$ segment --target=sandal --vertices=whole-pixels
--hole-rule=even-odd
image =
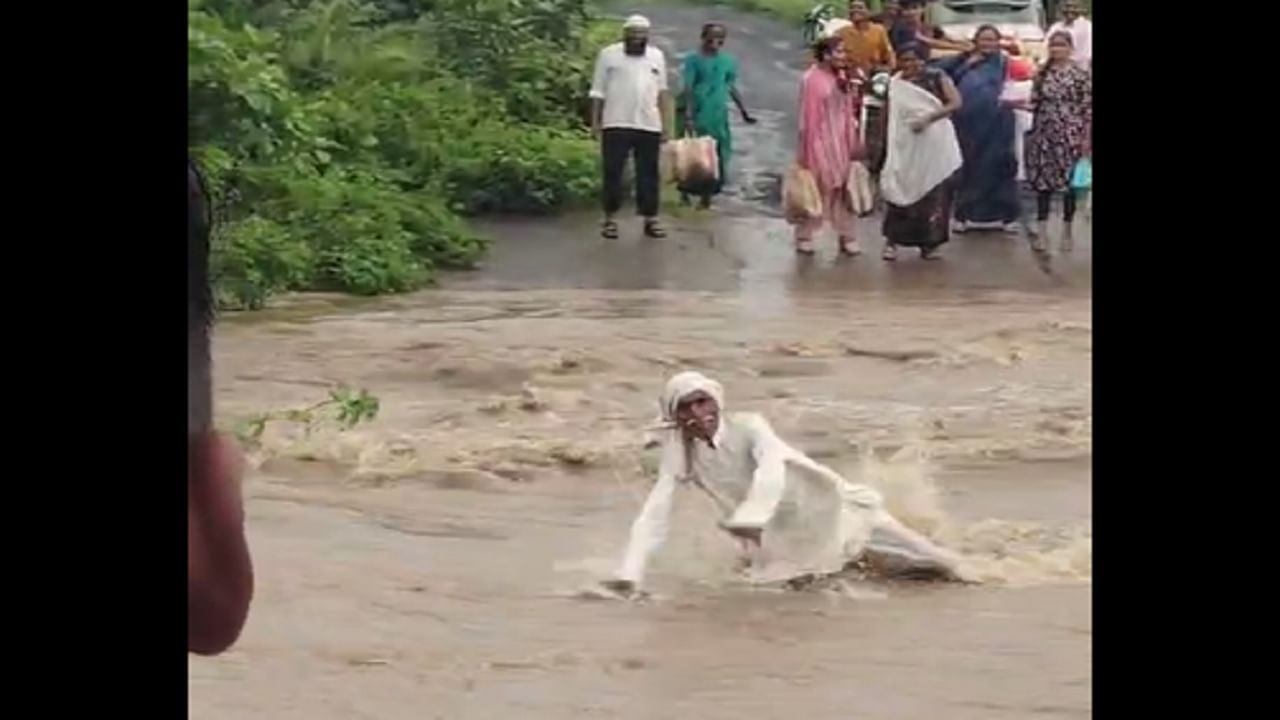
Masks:
[[[644,234],[648,237],[658,239],[664,238],[668,235],[656,219],[647,219],[644,224]]]
[[[852,239],[840,238],[838,242],[838,248],[840,255],[848,257],[856,257],[862,254],[862,250],[859,245],[856,239]]]
[[[814,256],[815,252],[812,240],[808,239],[800,239],[796,241],[796,252],[801,255],[810,256]]]
[[[882,259],[887,262],[895,262],[897,259],[897,250],[895,245],[886,244],[882,252]]]
[[[618,226],[616,222],[612,220],[605,220],[602,226],[602,237],[606,239],[617,239],[619,236]]]
[[[941,259],[936,246],[932,247],[921,248],[920,255],[921,259],[931,261]]]

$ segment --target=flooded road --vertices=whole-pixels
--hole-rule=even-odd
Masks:
[[[1091,716],[1091,241],[1047,275],[1034,265],[1022,241],[1004,236],[959,237],[938,263],[878,261],[875,218],[862,222],[867,258],[796,260],[765,196],[743,191],[718,215],[681,214],[664,241],[644,241],[629,223],[614,244],[599,240],[593,216],[485,223],[496,244],[481,272],[447,278],[437,290],[369,302],[310,295],[250,316],[224,317],[216,342],[218,413],[223,426],[255,412],[313,404],[336,382],[367,388],[383,402],[378,420],[350,431],[304,434],[286,424],[269,428],[246,482],[250,537],[260,582],[248,626],[237,648],[217,659],[190,659],[189,715],[197,720],[273,718],[672,718],[1074,718]],[[880,486],[905,521],[964,553],[987,582],[975,588],[868,583],[853,593],[780,593],[742,587],[727,574],[733,548],[713,530],[707,506],[678,498],[673,536],[655,566],[652,601],[636,604],[584,601],[577,592],[611,570],[656,466],[643,444],[663,379],[682,368],[701,369],[725,383],[729,409],[765,412],[783,437],[844,474]],[[793,100],[791,30],[718,10],[744,67],[744,93],[772,117],[742,149],[750,188],[766,186],[766,167],[787,154],[786,109]],[[659,35],[689,48],[706,11],[647,8]]]

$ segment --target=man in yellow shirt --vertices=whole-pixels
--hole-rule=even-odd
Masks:
[[[852,24],[838,31],[849,66],[861,70],[868,78],[877,69],[893,69],[896,63],[894,52],[885,28],[879,24],[872,22],[867,5],[861,0],[855,0],[849,4],[849,18]]]

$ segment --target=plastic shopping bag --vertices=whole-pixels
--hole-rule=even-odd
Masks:
[[[821,218],[823,214],[822,199],[813,175],[805,168],[795,164],[784,179],[783,191],[784,211],[787,220],[793,223],[799,223]]]
[[[862,162],[856,161],[851,165],[846,188],[849,196],[850,206],[854,213],[860,217],[870,214],[874,211],[874,196],[870,172]]]
[[[718,180],[719,166],[716,140],[710,137],[698,137],[694,138],[681,138],[671,143],[674,162],[672,163],[673,179],[680,186],[695,186],[710,183],[714,183]]]
[[[1070,184],[1072,189],[1078,191],[1091,191],[1092,175],[1091,159],[1086,157],[1080,159],[1076,164],[1072,172]]]

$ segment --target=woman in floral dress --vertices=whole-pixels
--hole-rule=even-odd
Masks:
[[[1036,251],[1047,252],[1047,225],[1052,197],[1056,193],[1063,193],[1063,232],[1060,245],[1061,252],[1070,252],[1073,246],[1072,225],[1076,209],[1076,197],[1071,185],[1072,172],[1080,159],[1091,155],[1092,90],[1090,73],[1072,61],[1072,35],[1059,30],[1049,39],[1050,59],[1037,75],[1033,88],[1030,108],[1034,113],[1034,124],[1025,141],[1025,162],[1028,181],[1037,194],[1037,214],[1039,233],[1035,241]]]

